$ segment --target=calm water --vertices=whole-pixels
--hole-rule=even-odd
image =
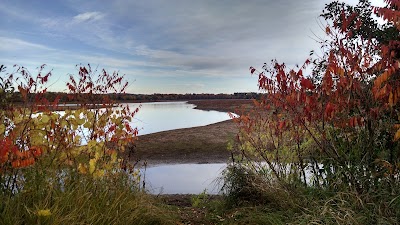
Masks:
[[[219,122],[230,119],[228,113],[213,111],[206,111],[194,109],[195,105],[184,102],[153,102],[149,103],[142,103],[139,111],[133,120],[133,125],[139,128],[139,135],[143,135],[163,131],[176,129],[193,127],[206,125]],[[139,104],[130,104],[129,107],[133,109],[139,106]]]
[[[227,163],[216,163],[212,164],[183,164],[157,165],[147,168],[145,172],[143,168],[141,171],[141,176],[145,178],[146,188],[151,194],[199,194],[205,190],[209,194],[218,194],[222,186],[221,179],[221,172],[227,167]],[[307,183],[312,181],[313,174],[311,168],[306,168],[306,177]],[[268,167],[266,163],[259,164]],[[322,163],[319,168],[323,168]]]
[[[146,189],[153,194],[198,194],[207,189],[208,193],[217,194],[220,188],[217,184],[216,180],[227,164],[185,164],[163,165],[157,165],[146,169],[145,174],[142,169],[142,176],[145,176]],[[176,129],[193,127],[206,125],[219,122],[230,119],[229,114],[215,111],[206,111],[194,109],[195,105],[184,102],[154,102],[150,103],[142,103],[139,112],[134,116],[133,125],[139,128],[139,135],[141,135],[163,131]],[[132,109],[138,107],[140,104],[129,104]]]
[[[229,113],[214,111],[206,111],[194,109],[195,105],[182,101],[180,102],[153,102],[137,104],[128,104],[131,110],[133,110],[140,106],[139,111],[132,120],[132,126],[139,128],[139,136],[163,131],[207,125],[231,119],[228,114]],[[80,131],[77,132],[77,135],[86,136],[88,135],[88,129],[80,127]],[[62,116],[65,112],[63,111],[57,111]],[[81,144],[84,145],[87,141],[82,140]]]
[[[156,194],[198,194],[207,189],[207,193],[218,194],[219,188],[214,181],[220,176],[222,169],[226,167],[226,164],[176,164],[174,165],[158,165],[147,168],[145,172],[142,169],[142,176],[145,177],[146,185],[146,189],[150,192]],[[132,120],[133,126],[139,128],[139,135],[143,135],[162,131],[208,125],[230,119],[228,113],[213,111],[206,111],[194,109],[195,105],[184,102],[152,102],[150,103],[142,103],[139,111]],[[132,110],[139,106],[139,104],[128,104]],[[87,134],[87,129],[81,129],[83,134]],[[81,144],[85,144],[84,139]]]
[[[224,163],[218,163],[216,164],[185,164],[163,165],[158,165],[146,169],[146,171],[142,171],[142,177],[145,176],[146,188],[150,193],[157,194],[198,194],[202,192],[206,189],[206,192],[212,194],[217,194],[222,186],[217,181],[222,171],[227,165]]]

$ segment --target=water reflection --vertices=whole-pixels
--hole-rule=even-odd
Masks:
[[[213,163],[211,164],[171,164],[157,165],[147,168],[145,172],[143,168],[141,171],[141,176],[145,178],[146,190],[153,194],[199,194],[206,189],[208,194],[218,194],[222,186],[221,173],[227,167],[227,163]],[[305,169],[306,182],[311,186],[314,181],[314,175],[310,163]],[[260,162],[259,165],[268,169],[268,165],[264,162]],[[289,173],[290,164],[287,165],[287,173]],[[318,166],[322,169],[324,165],[320,164]]]
[[[142,103],[139,112],[135,116],[133,120],[133,126],[139,128],[139,135],[143,135],[162,131],[208,125],[209,124],[215,123],[230,119],[228,113],[213,111],[206,111],[194,109],[195,105],[184,102],[152,102],[148,103]],[[133,109],[139,106],[139,104],[129,104],[129,108]]]
[[[214,111],[206,111],[194,109],[196,106],[183,101],[181,102],[152,102],[137,104],[139,103],[131,103],[127,105],[133,110],[142,105],[139,111],[132,120],[132,127],[137,127],[139,130],[139,135],[151,134],[152,133],[170,130],[200,126],[203,126],[231,119],[228,114],[229,113]],[[80,125],[77,131],[76,129],[76,135],[82,137],[81,145],[84,145],[88,142],[83,138],[88,136],[89,130]],[[55,111],[61,116],[65,115],[65,111]],[[76,106],[76,104],[64,104],[67,106]],[[32,116],[36,117],[42,113],[37,113]],[[120,109],[119,107],[114,109]]]
[[[223,170],[228,165],[225,163],[217,163],[213,164],[184,164],[162,165],[158,165],[153,167],[147,168],[145,172],[142,168],[142,177],[145,177],[146,188],[150,193],[157,194],[198,194],[207,189],[207,193],[212,194],[218,194],[221,187],[218,183],[217,180]]]

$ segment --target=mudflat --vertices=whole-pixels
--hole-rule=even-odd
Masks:
[[[227,149],[227,145],[229,141],[233,141],[238,131],[237,125],[231,120],[221,122],[204,126],[166,131],[140,136],[135,144],[133,158],[140,160],[142,162],[146,161],[148,165],[163,164],[188,163],[216,163],[227,162],[232,154]],[[213,110],[225,112],[235,112],[235,109],[242,107],[251,107],[252,100],[197,100],[188,102],[195,105],[197,109],[206,110]]]

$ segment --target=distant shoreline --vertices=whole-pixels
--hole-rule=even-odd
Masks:
[[[127,104],[136,104],[156,102],[186,102],[196,105],[195,109],[210,111],[211,110],[223,112],[234,112],[238,108],[242,106],[249,107],[252,103],[253,100],[249,99],[208,99],[188,100],[184,100],[179,99],[175,100],[158,100],[154,101],[150,100],[138,101],[130,100],[132,101],[115,101],[111,103],[113,106],[109,105],[111,104],[105,105],[101,102],[88,104],[85,106],[90,109],[97,109],[101,108],[117,106]],[[55,105],[50,104],[48,105],[42,105],[45,109],[53,111],[74,110],[81,108],[84,103],[75,102],[61,103]],[[18,104],[14,105],[18,107],[23,107],[23,104],[16,103]]]

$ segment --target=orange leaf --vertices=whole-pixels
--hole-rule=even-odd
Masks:
[[[13,168],[17,168],[20,167],[21,162],[18,158],[17,160],[15,160],[11,163]]]
[[[400,139],[400,129],[398,129],[395,134],[394,139],[394,141],[396,141]]]
[[[390,92],[388,102],[389,106],[392,107],[394,106],[394,101],[393,94],[394,93]]]
[[[330,28],[329,27],[328,25],[326,28],[326,34],[328,34],[328,36],[331,32]]]

